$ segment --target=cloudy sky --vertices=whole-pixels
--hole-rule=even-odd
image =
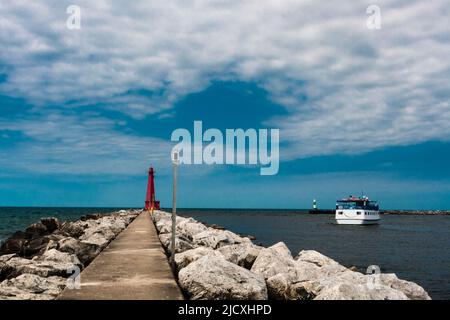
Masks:
[[[194,120],[202,120],[205,128],[280,128],[281,162],[279,175],[261,177],[258,168],[241,166],[180,166],[180,207],[239,207],[306,208],[315,197],[323,207],[332,207],[336,198],[362,192],[378,199],[385,208],[450,208],[450,32],[450,8],[446,0],[420,1],[410,0],[374,1],[233,0],[127,1],[1,0],[0,6],[0,205],[67,206],[141,206],[145,196],[146,170],[152,164],[157,170],[157,195],[165,206],[170,206],[170,135],[177,127],[192,130]],[[70,4],[81,7],[81,30],[67,28],[67,8]],[[376,4],[381,10],[381,29],[368,29],[366,8]]]

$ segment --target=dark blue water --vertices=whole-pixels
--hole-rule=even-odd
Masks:
[[[370,226],[349,226],[335,225],[333,215],[309,215],[305,211],[283,210],[229,210],[207,209],[178,209],[179,214],[193,217],[202,222],[218,224],[237,233],[256,236],[255,243],[261,243],[266,246],[282,241],[288,245],[294,256],[302,249],[313,249],[331,257],[346,266],[355,266],[362,271],[370,265],[378,265],[383,272],[394,272],[401,278],[415,282],[423,286],[429,293],[433,299],[450,299],[450,216],[415,216],[383,215],[380,225]],[[42,217],[54,216],[62,220],[75,220],[83,215],[91,213],[105,213],[121,209],[122,208],[0,208],[0,238],[5,238],[17,230],[23,229],[30,224],[37,221]]]

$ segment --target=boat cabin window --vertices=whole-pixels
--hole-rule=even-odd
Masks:
[[[374,210],[379,210],[379,207],[377,203],[373,201],[337,201],[336,208],[337,209],[355,209]]]

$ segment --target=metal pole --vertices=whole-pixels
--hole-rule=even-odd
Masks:
[[[175,270],[175,251],[176,229],[176,200],[177,178],[177,164],[175,161],[173,164],[173,188],[172,209],[172,234],[171,249],[171,253],[170,262],[173,270]]]

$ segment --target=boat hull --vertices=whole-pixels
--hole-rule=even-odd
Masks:
[[[337,209],[335,215],[336,223],[346,225],[367,225],[378,224],[380,220],[379,210],[374,210],[352,209]]]
[[[336,219],[336,223],[342,225],[371,225],[378,224],[380,220],[380,219],[361,220],[351,219]]]

